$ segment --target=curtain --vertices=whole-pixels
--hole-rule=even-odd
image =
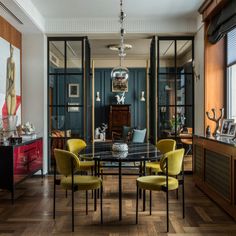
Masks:
[[[230,31],[234,28],[236,27],[236,1],[234,0],[230,0],[228,4],[214,17],[213,18],[210,23],[207,34],[208,34],[208,41],[213,44],[217,43],[221,38],[222,38]]]

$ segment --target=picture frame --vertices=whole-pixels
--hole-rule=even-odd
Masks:
[[[128,92],[128,79],[119,79],[116,78],[112,80],[112,92]]]
[[[73,98],[78,98],[79,96],[79,84],[77,83],[70,83],[68,86],[68,97]]]
[[[230,123],[228,132],[228,136],[234,137],[236,134],[236,123]]]
[[[221,126],[221,135],[223,135],[228,136],[229,134],[229,130],[230,124],[233,124],[234,123],[234,119],[224,119]]]
[[[79,103],[68,103],[68,112],[79,112],[80,110]]]

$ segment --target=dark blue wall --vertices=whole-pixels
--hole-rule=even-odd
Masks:
[[[146,68],[131,68],[129,70],[128,91],[125,95],[125,104],[131,104],[131,127],[137,127],[141,129],[146,127],[146,102],[140,102],[141,91],[145,91],[145,97],[146,95]],[[100,102],[95,101],[95,127],[101,126],[101,123],[108,123],[109,113],[108,106],[111,104],[116,104],[115,95],[119,93],[112,93],[112,88],[111,69],[103,68],[99,69],[95,69],[95,98],[96,96],[96,92],[99,91],[101,100]]]

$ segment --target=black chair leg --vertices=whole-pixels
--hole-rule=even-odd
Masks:
[[[184,183],[183,181],[182,190],[182,197],[183,211],[183,218],[185,218],[185,200],[184,187]]]
[[[66,199],[68,196],[68,192],[66,188],[65,195]]]
[[[72,232],[74,232],[74,186],[72,186]]]
[[[100,191],[100,208],[101,220],[101,224],[103,224],[103,186],[101,186]]]
[[[138,205],[139,193],[139,189],[137,184],[136,198],[136,224],[138,224]]]
[[[94,168],[92,166],[91,170],[91,174],[93,177],[94,174],[94,170],[93,172]],[[91,198],[93,198],[93,196],[94,190],[91,190]]]
[[[88,215],[88,191],[86,189],[86,215]]]
[[[94,211],[98,210],[97,209],[97,191],[95,188],[94,193]]]
[[[169,208],[168,195],[168,189],[166,192],[166,208],[167,214],[166,212],[167,216],[167,232],[169,232]]]
[[[149,206],[150,216],[152,213],[152,192],[150,189],[149,197],[150,197],[149,202]]]
[[[144,188],[143,193],[143,211],[146,211],[146,191]]]
[[[178,201],[179,196],[178,198],[178,189],[176,189],[176,198]],[[176,174],[176,179],[178,179],[178,176]]]
[[[54,187],[53,200],[53,219],[55,219],[55,202],[56,198],[55,200],[56,196],[56,185],[54,180]]]

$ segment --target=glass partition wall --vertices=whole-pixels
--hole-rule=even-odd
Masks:
[[[194,85],[193,62],[193,37],[187,37],[169,38],[159,37],[157,46],[158,50],[157,70],[158,104],[158,138],[170,137],[177,138],[183,137],[182,133],[188,132],[192,131],[194,122],[193,109]]]
[[[52,38],[48,38],[48,129],[49,171],[50,171],[54,148],[65,148],[66,142],[67,139],[72,137],[85,139],[90,137],[91,132],[88,127],[87,117],[90,117],[90,97],[88,91],[90,91],[89,79],[90,73],[90,50],[89,43],[86,37],[69,37],[65,38],[57,37]]]
[[[191,147],[192,134],[194,131],[194,74],[193,68],[194,54],[194,38],[189,36],[165,37],[158,37],[156,36],[152,39],[150,55],[150,72],[149,89],[150,116],[150,141],[156,143],[157,140],[165,138],[172,138],[176,140],[178,147],[184,146],[187,154],[191,154]],[[192,164],[191,155],[190,156],[190,167],[188,170],[192,171]]]

